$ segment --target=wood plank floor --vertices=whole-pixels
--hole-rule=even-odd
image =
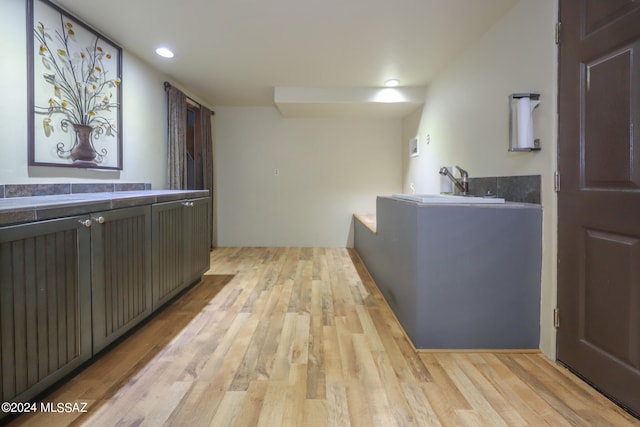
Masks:
[[[371,426],[640,426],[636,420],[561,367],[537,353],[415,352],[355,253],[346,249],[266,248],[223,248],[212,251],[212,268],[201,283],[62,386],[40,400],[44,402],[87,402],[87,413],[53,414],[39,413],[12,419],[12,425],[54,426],[73,425],[106,426]]]

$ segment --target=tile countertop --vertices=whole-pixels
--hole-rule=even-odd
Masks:
[[[209,195],[208,190],[145,190],[143,191],[127,191],[71,194],[27,197],[17,197],[0,199],[0,226],[10,225],[69,216],[87,214],[93,212],[179,200],[205,197]]]

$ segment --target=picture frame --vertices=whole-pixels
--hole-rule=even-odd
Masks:
[[[417,136],[409,140],[409,157],[415,157],[419,156],[419,141]]]
[[[27,0],[28,144],[28,166],[50,166],[79,168],[122,170],[122,49],[110,40],[48,0]]]

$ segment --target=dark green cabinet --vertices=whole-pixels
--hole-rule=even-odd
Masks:
[[[198,199],[154,204],[152,208],[153,240],[153,283],[152,297],[154,310],[173,297],[187,286],[199,280],[204,272],[209,269],[210,257],[209,229],[210,225],[209,205],[209,198]]]
[[[0,227],[0,393],[3,401],[23,401],[32,398],[89,359],[92,354],[91,323],[91,230],[83,224],[89,217],[81,216],[6,227]]]

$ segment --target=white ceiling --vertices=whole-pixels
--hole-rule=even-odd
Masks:
[[[439,71],[486,31],[519,0],[192,0],[55,0],[58,4],[133,54],[161,70],[208,105],[244,106],[249,105],[274,105],[274,87],[346,88],[379,87],[389,78],[400,78],[401,86],[426,87]],[[153,50],[160,45],[167,45],[177,56],[169,60],[158,57]]]

